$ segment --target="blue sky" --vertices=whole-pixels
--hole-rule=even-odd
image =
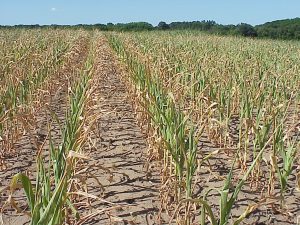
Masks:
[[[168,22],[177,21],[210,20],[214,20],[219,23],[226,24],[236,24],[244,22],[254,25],[274,20],[288,18],[300,17],[300,0],[201,0],[128,0],[55,0],[49,1],[43,0],[3,0],[0,3],[0,25],[28,24],[63,24],[96,23],[144,21],[149,22],[155,25],[160,21],[164,21]]]

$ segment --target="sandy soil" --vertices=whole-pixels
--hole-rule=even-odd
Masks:
[[[118,70],[119,65],[106,40],[101,35],[97,40],[94,85],[94,90],[90,107],[94,110],[94,114],[98,116],[88,141],[85,146],[85,153],[90,159],[83,162],[81,167],[85,168],[87,189],[89,194],[98,198],[90,198],[89,204],[77,206],[85,220],[80,224],[168,224],[167,216],[160,212],[160,162],[153,160],[149,161],[148,156],[149,151],[146,139],[147,134],[143,134],[137,122],[135,113],[132,107],[132,100]],[[34,176],[36,148],[35,141],[42,143],[47,136],[47,126],[51,118],[48,111],[41,110],[32,131],[36,139],[32,141],[32,135],[25,134],[19,142],[15,144],[16,154],[6,159],[8,163],[8,169],[0,172],[0,189],[5,188],[14,174],[21,172]],[[300,194],[296,190],[294,183],[296,179],[296,169],[290,178],[291,184],[288,189],[285,200],[289,210],[276,211],[268,204],[260,206],[249,218],[245,220],[243,224],[296,224],[297,217],[300,213]],[[208,188],[219,188],[223,185],[234,155],[222,152],[209,160],[211,166],[204,166],[197,173],[197,180],[194,195],[201,196]],[[242,190],[232,212],[233,219],[244,211],[248,205],[263,199],[261,192],[265,191],[266,183],[262,175],[257,189],[250,188],[249,182]],[[67,88],[66,81],[57,82],[50,95],[45,100],[51,110],[56,113],[60,121],[63,122],[67,108]],[[6,207],[3,214],[4,224],[28,224],[28,217],[16,213],[11,207]],[[201,158],[202,152],[206,154],[220,148],[209,141],[204,134],[199,149],[199,158]],[[59,126],[54,122],[51,128],[51,133],[57,145],[61,140]],[[209,201],[217,210],[219,196],[214,192],[209,195]],[[15,199],[20,201],[20,207],[26,209],[23,192],[18,192]],[[74,66],[79,67],[84,60],[87,52],[83,51]],[[3,192],[0,197],[0,208],[7,199],[7,193]],[[241,177],[239,168],[234,169],[235,179]],[[199,224],[199,213],[194,219],[193,224]],[[267,176],[268,167],[262,167],[263,173]],[[73,69],[69,70],[69,76],[72,76]],[[45,151],[49,147],[46,140]],[[278,194],[279,186],[274,191]],[[278,199],[274,202],[278,205]]]
[[[88,189],[88,193],[98,196],[111,203],[105,203],[96,200],[92,202],[92,208],[89,213],[100,213],[92,219],[86,222],[86,224],[159,224],[158,214],[160,205],[159,196],[160,179],[158,166],[148,170],[147,144],[145,138],[136,122],[135,117],[127,91],[125,86],[120,79],[120,75],[116,69],[115,61],[108,44],[104,38],[100,37],[97,49],[96,74],[96,80],[95,82],[99,84],[94,94],[99,100],[97,105],[95,114],[100,114],[99,118],[96,122],[96,128],[91,138],[93,147],[89,151],[89,156],[92,160],[88,162],[86,166],[93,175],[87,182]],[[97,184],[97,180],[100,181],[101,185]]]
[[[49,148],[48,126],[50,126],[52,140],[55,145],[59,145],[61,141],[61,135],[60,124],[63,124],[65,120],[65,115],[67,108],[67,98],[68,86],[75,71],[81,67],[87,55],[87,50],[88,44],[87,40],[83,39],[80,42],[80,49],[74,49],[69,62],[61,68],[58,74],[53,75],[53,79],[44,88],[37,93],[39,102],[33,113],[30,117],[34,118],[31,122],[29,129],[24,134],[15,144],[11,153],[7,155],[5,160],[7,168],[6,170],[0,171],[0,191],[8,187],[13,176],[19,172],[29,175],[30,179],[35,179],[36,169],[36,157],[37,151],[45,141],[43,149],[47,153]],[[0,208],[3,213],[3,225],[13,224],[15,225],[28,223],[29,218],[22,213],[18,213],[8,204],[4,209],[3,207],[8,199],[8,191],[3,191],[0,196]],[[18,202],[18,206],[23,210],[27,210],[27,205],[25,199],[25,195],[23,191],[17,191],[14,196],[14,199]],[[56,115],[59,121],[59,123],[53,118],[52,113]]]
[[[136,122],[131,104],[127,94],[125,86],[121,81],[115,67],[110,49],[107,42],[101,37],[99,41],[97,52],[95,81],[98,85],[94,92],[94,96],[97,101],[94,106],[95,114],[99,114],[95,128],[91,133],[90,141],[86,145],[86,154],[91,158],[81,166],[88,168],[87,181],[88,193],[106,200],[90,200],[90,209],[78,207],[83,216],[93,214],[92,218],[87,219],[83,224],[158,224],[159,219],[158,215],[160,203],[159,196],[160,179],[159,174],[159,166],[152,163],[152,169],[147,169],[147,143]],[[18,172],[22,172],[34,177],[36,148],[30,136],[25,134],[15,147],[18,154],[7,159],[9,169],[0,173],[1,188],[7,186],[12,176]],[[49,107],[58,117],[63,124],[66,111],[67,86],[58,83],[56,92],[52,94],[52,99],[49,103]],[[41,144],[47,137],[47,124],[51,120],[50,115],[43,114],[38,117],[35,129],[37,139]],[[17,213],[8,206],[3,213],[4,224],[28,224],[28,217]],[[53,123],[51,129],[52,137],[57,145],[61,140],[61,134],[58,124]],[[23,192],[19,191],[15,195],[21,209],[26,209]],[[1,195],[1,208],[7,199],[7,193]],[[45,150],[49,147],[46,139]]]
[[[261,161],[260,174],[258,177],[254,171],[254,175],[257,180],[250,182],[251,178],[246,182],[238,196],[231,213],[229,225],[231,224],[242,214],[243,214],[248,206],[253,206],[259,203],[255,209],[241,224],[249,224],[297,224],[297,218],[300,222],[300,193],[297,189],[296,178],[299,171],[299,160],[296,159],[292,174],[289,176],[288,187],[284,197],[284,205],[281,209],[279,197],[280,190],[278,177],[276,177],[275,188],[272,193],[272,197],[267,194],[270,165]],[[195,199],[204,195],[208,190],[213,188],[220,190],[223,186],[230,169],[233,162],[235,149],[229,149],[225,151],[221,151],[216,155],[209,159],[209,164],[204,165],[197,171],[195,184],[194,195]],[[206,130],[200,141],[198,158],[199,160],[216,150],[220,150],[221,147],[209,139]],[[217,190],[208,195],[208,201],[212,207],[216,218],[219,214],[219,204],[220,196]],[[236,165],[233,172],[233,184],[230,190],[232,194],[236,185],[239,180],[244,175],[245,171],[243,171]],[[238,120],[232,119],[230,126],[230,135],[236,145],[238,132]],[[200,218],[200,211],[198,206],[192,220],[192,224],[199,224]],[[170,215],[176,206],[172,206],[172,196],[168,196],[166,203],[171,210]],[[271,149],[265,149],[264,157],[269,160]],[[129,72],[127,66],[121,63],[122,69],[128,77]],[[300,115],[297,116],[296,121],[300,120]],[[166,192],[172,188],[166,187]],[[283,160],[279,160],[280,166]],[[247,162],[250,167],[251,161]],[[291,121],[294,121],[291,114]]]

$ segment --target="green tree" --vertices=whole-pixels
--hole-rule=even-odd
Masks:
[[[161,21],[161,23],[160,21],[157,27],[158,29],[165,30],[170,29],[170,26],[165,22]]]
[[[237,25],[237,33],[243,36],[248,37],[256,37],[257,35],[257,33],[254,27],[249,24],[244,23],[240,23],[242,24]]]

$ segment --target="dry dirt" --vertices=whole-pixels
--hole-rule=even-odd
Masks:
[[[91,213],[105,210],[86,224],[158,224],[159,200],[159,190],[160,184],[159,167],[147,170],[148,161],[147,160],[147,144],[145,138],[136,122],[134,113],[125,85],[120,79],[120,75],[116,69],[115,61],[108,43],[101,37],[97,48],[96,75],[98,86],[94,94],[99,100],[96,114],[100,114],[99,118],[96,122],[96,129],[91,138],[91,146],[93,146],[89,152],[89,156],[92,160],[87,163],[86,167],[90,168],[89,172],[93,174],[92,178],[89,178],[87,184],[90,193],[97,196],[101,195],[104,200],[110,202],[105,204],[100,201],[93,201]],[[103,188],[97,184],[97,179],[102,184]]]
[[[160,180],[160,163],[155,161],[148,162],[148,146],[145,135],[141,131],[136,120],[130,97],[120,75],[115,57],[106,40],[100,37],[97,46],[95,81],[97,85],[94,92],[94,106],[95,114],[99,115],[89,139],[85,147],[86,154],[91,159],[84,162],[83,166],[88,172],[87,181],[88,193],[102,198],[90,200],[90,208],[84,207],[79,208],[83,216],[94,214],[94,216],[86,220],[84,224],[169,224],[160,217],[167,217],[160,214],[160,204],[159,193],[161,185]],[[296,191],[294,183],[295,179],[295,173],[293,173],[286,197],[286,202],[289,210],[284,214],[272,210],[270,205],[260,206],[243,224],[296,224],[297,215],[300,215],[300,194]],[[21,172],[34,175],[36,148],[30,135],[25,134],[19,142],[15,144],[17,154],[6,159],[8,163],[8,169],[0,172],[0,188],[6,187],[14,174]],[[223,185],[225,177],[229,170],[233,157],[222,153],[210,159],[212,173],[207,166],[202,168],[198,173],[198,179],[195,190],[195,196],[210,188],[218,188]],[[63,122],[67,108],[67,84],[58,82],[56,91],[52,93],[52,98],[48,98],[50,109],[57,114],[58,118]],[[260,200],[262,188],[252,191],[248,184],[243,189],[233,210],[233,215],[240,215],[248,205]],[[35,130],[38,140],[42,143],[47,135],[47,124],[52,118],[46,111],[37,117],[37,124]],[[3,214],[4,224],[27,224],[29,218],[21,214],[17,214],[10,207],[6,207]],[[207,153],[219,148],[212,143],[204,136],[201,142],[201,150]],[[51,129],[53,138],[58,145],[61,140],[58,124],[53,123]],[[217,207],[219,197],[215,192],[208,196],[211,204]],[[21,207],[25,209],[24,194],[18,191],[16,200],[21,200]],[[7,199],[7,193],[3,192],[0,197],[0,208]],[[234,176],[241,177],[237,168]],[[86,56],[81,56],[81,63]],[[47,150],[47,141],[44,149]],[[196,220],[193,224],[199,224]],[[275,193],[279,190],[277,186]],[[265,171],[269,170],[265,166]],[[199,219],[198,214],[195,218]],[[261,184],[265,181],[261,180]]]
[[[100,37],[96,61],[96,76],[98,85],[94,93],[99,101],[95,113],[100,115],[96,122],[95,128],[91,133],[91,139],[86,146],[86,154],[91,158],[83,166],[89,169],[87,184],[89,194],[100,197],[106,201],[90,200],[91,208],[79,208],[83,215],[94,214],[93,218],[86,220],[85,224],[158,224],[160,176],[159,178],[159,167],[147,171],[147,143],[136,122],[131,104],[127,94],[125,86],[121,81],[116,71],[111,52],[107,42]],[[48,147],[47,133],[49,121],[52,121],[51,128],[51,136],[57,146],[61,140],[61,132],[58,124],[54,122],[48,110],[42,113],[38,115],[34,129],[36,140],[32,140],[32,135],[26,133],[15,145],[16,154],[6,159],[8,169],[0,172],[0,179],[1,189],[8,186],[12,176],[20,172],[27,174],[34,179],[36,168],[35,157],[37,149],[34,143],[37,139],[40,145],[46,138],[44,150],[47,151]],[[67,107],[67,96],[68,86],[66,82],[57,82],[55,90],[48,99],[48,108],[56,114],[61,124],[64,124]],[[3,213],[3,224],[29,224],[28,216],[16,213],[10,206],[6,206]],[[27,210],[24,193],[18,190],[14,196],[20,208]],[[7,192],[3,192],[0,197],[0,206],[1,208],[7,199]],[[82,52],[80,58],[81,64],[84,60],[86,52]]]

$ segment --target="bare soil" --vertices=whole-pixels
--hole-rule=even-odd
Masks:
[[[86,186],[89,194],[96,197],[89,200],[89,204],[78,206],[79,210],[86,219],[82,224],[168,224],[167,216],[163,214],[160,208],[160,192],[161,182],[160,173],[161,169],[159,161],[149,161],[149,149],[146,140],[147,135],[142,133],[137,121],[132,105],[132,100],[118,70],[119,65],[106,40],[100,36],[97,45],[96,69],[94,81],[96,84],[91,105],[97,118],[95,125],[85,146],[85,153],[90,159],[83,162],[81,167],[86,169]],[[15,145],[16,154],[6,158],[9,167],[4,171],[0,171],[0,189],[7,187],[13,175],[22,172],[28,174],[33,178],[36,170],[35,157],[37,150],[35,142],[42,143],[46,138],[45,151],[48,147],[47,134],[49,121],[53,120],[47,109],[40,111],[32,131],[37,139],[32,140],[32,135],[28,131]],[[297,218],[300,213],[300,195],[296,188],[296,167],[290,178],[291,183],[286,194],[285,202],[288,209],[280,209],[278,200],[274,200],[272,204],[264,204],[259,207],[245,220],[243,224],[296,224]],[[222,187],[225,179],[233,160],[233,154],[222,152],[209,160],[210,165],[203,166],[197,173],[197,179],[194,196],[201,196],[208,189]],[[251,188],[248,182],[242,190],[232,212],[231,222],[245,211],[248,205],[260,201],[265,197],[261,193],[266,191],[267,182],[262,175],[256,188]],[[63,124],[67,108],[67,96],[68,86],[65,81],[58,82],[49,96],[44,100]],[[3,212],[3,224],[28,224],[29,218],[21,213],[17,213],[8,205]],[[203,135],[201,142],[199,158],[201,158],[202,152],[206,154],[220,148]],[[51,135],[57,145],[61,140],[61,134],[58,123],[53,122],[51,126]],[[18,191],[15,199],[19,200],[20,208],[26,210],[25,193]],[[218,193],[213,192],[207,197],[212,206],[218,207]],[[2,208],[8,197],[7,192],[3,192],[0,197],[0,207]],[[83,51],[77,60],[76,67],[84,61],[87,53]],[[240,168],[234,168],[235,182],[242,176]],[[262,169],[264,175],[268,178],[268,168],[266,164]],[[194,224],[199,224],[199,215],[195,215]],[[279,194],[279,187],[277,186],[274,193]],[[71,75],[74,68],[68,71]]]
[[[86,167],[91,168],[90,171],[93,175],[87,182],[89,193],[97,196],[101,195],[104,200],[111,203],[104,203],[100,201],[93,201],[91,213],[98,211],[102,212],[86,224],[158,224],[160,178],[159,173],[160,170],[158,166],[148,170],[148,155],[147,144],[145,138],[137,124],[125,84],[120,80],[120,75],[116,69],[115,60],[108,44],[105,39],[100,38],[97,49],[96,74],[98,86],[95,94],[99,99],[97,107],[99,118],[96,122],[97,128],[91,138],[93,147],[89,152],[89,156],[92,160],[87,163]],[[101,186],[97,185],[97,180],[101,182]]]
[[[25,224],[29,223],[29,217],[23,213],[18,213],[7,202],[9,193],[6,187],[9,187],[12,177],[18,173],[23,173],[27,175],[32,179],[35,179],[36,171],[36,157],[38,150],[42,147],[43,151],[47,153],[49,149],[49,139],[50,135],[55,146],[59,146],[62,136],[61,125],[64,124],[67,107],[68,95],[68,88],[70,83],[74,78],[73,76],[82,65],[87,55],[88,47],[88,43],[86,39],[83,38],[79,41],[80,45],[79,49],[74,49],[68,63],[66,63],[57,74],[53,75],[53,79],[43,86],[41,90],[37,90],[37,100],[38,100],[31,115],[23,115],[23,119],[27,119],[27,116],[31,118],[30,123],[23,135],[14,145],[10,152],[6,154],[5,162],[7,169],[0,171],[0,208],[2,212],[2,224]],[[22,190],[18,190],[13,196],[19,207],[24,212],[28,210],[25,194]],[[55,113],[56,118],[52,117]],[[1,191],[6,189],[6,191]]]
[[[121,82],[113,61],[112,54],[107,42],[100,37],[96,64],[96,78],[98,86],[94,92],[94,113],[100,115],[96,122],[95,128],[91,133],[90,141],[86,145],[86,154],[91,158],[81,166],[88,168],[86,184],[90,195],[97,196],[98,200],[91,198],[89,206],[78,207],[84,216],[94,214],[82,224],[158,224],[160,176],[159,178],[159,166],[150,170],[146,169],[148,163],[147,158],[147,143],[136,122],[132,107],[126,91],[125,85]],[[1,189],[8,186],[12,176],[20,172],[27,174],[34,179],[36,168],[35,158],[37,149],[31,134],[26,133],[15,145],[16,154],[6,159],[8,169],[0,172],[0,179]],[[37,116],[37,122],[33,132],[40,145],[46,140],[44,150],[48,150],[48,125],[51,120],[51,136],[57,146],[61,140],[61,132],[59,126],[50,115],[49,110],[45,110],[45,112]],[[68,85],[64,82],[58,83],[55,90],[48,99],[48,108],[56,114],[61,124],[64,124],[67,107],[67,97]],[[3,224],[29,224],[29,217],[21,213],[17,213],[8,204],[3,210]],[[17,191],[14,196],[21,209],[28,211],[23,191]],[[0,200],[1,209],[8,198],[8,192],[2,192]],[[86,53],[82,51],[81,62],[83,62]]]

